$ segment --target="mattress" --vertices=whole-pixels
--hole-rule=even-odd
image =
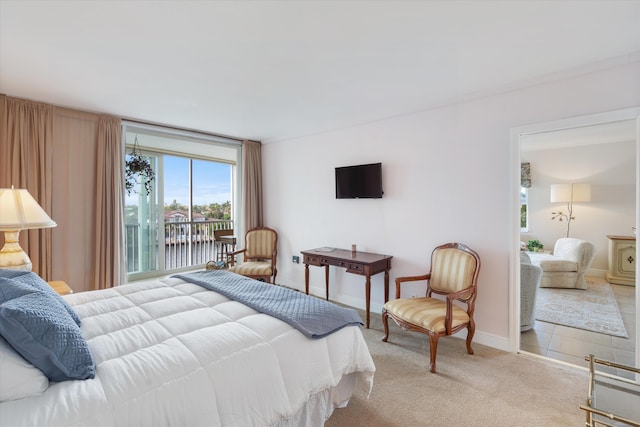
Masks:
[[[375,367],[359,327],[347,326],[323,338],[310,339],[283,321],[259,312],[220,294],[179,278],[169,278],[131,284],[103,290],[73,294],[64,297],[81,318],[81,328],[96,366],[94,379],[51,382],[42,394],[0,403],[0,426],[252,426],[323,425],[335,408],[345,406],[356,388],[371,392]]]

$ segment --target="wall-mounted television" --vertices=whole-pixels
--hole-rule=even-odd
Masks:
[[[383,194],[382,187],[382,163],[375,163],[369,164],[340,167],[335,167],[335,177],[336,199],[342,199],[365,198],[381,198]]]

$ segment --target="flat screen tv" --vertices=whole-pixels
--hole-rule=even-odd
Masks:
[[[382,172],[381,163],[370,164],[341,167],[335,167],[335,174],[336,198],[341,199],[368,198],[381,198],[383,194],[382,187]]]

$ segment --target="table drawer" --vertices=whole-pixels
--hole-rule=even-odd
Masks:
[[[346,267],[348,272],[362,275],[365,274],[364,267],[362,264],[353,263],[349,263]]]
[[[318,266],[325,265],[321,262],[320,257],[316,256],[304,255],[303,259],[303,263],[305,264]]]

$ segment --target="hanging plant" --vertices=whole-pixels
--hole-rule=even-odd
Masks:
[[[125,188],[129,196],[132,191],[136,193],[136,185],[139,184],[138,177],[142,180],[147,195],[149,195],[152,189],[152,182],[155,177],[155,173],[149,161],[140,154],[138,150],[138,144],[137,135],[136,135],[133,148],[128,160],[125,163]]]

